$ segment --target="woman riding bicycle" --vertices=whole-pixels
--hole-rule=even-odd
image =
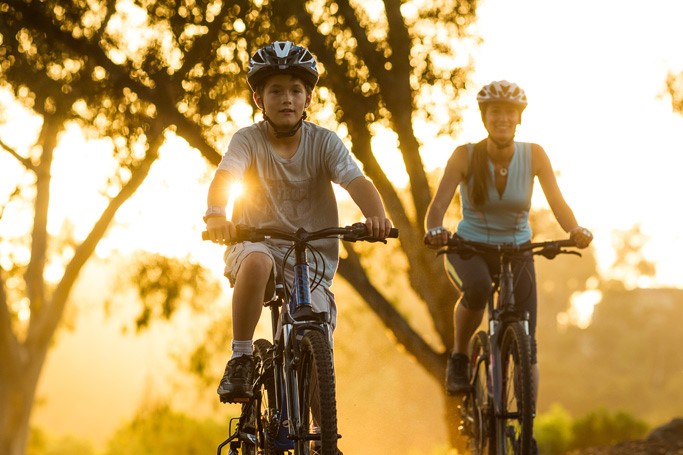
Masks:
[[[441,181],[430,205],[425,221],[426,233],[425,244],[435,248],[445,245],[452,232],[442,226],[444,216],[459,186],[461,196],[462,218],[457,227],[456,235],[468,240],[492,244],[520,244],[530,242],[532,235],[529,223],[529,214],[534,178],[538,177],[545,196],[559,224],[581,248],[587,247],[593,238],[591,232],[579,226],[557,183],[550,161],[543,148],[537,144],[514,141],[516,129],[527,103],[525,92],[516,84],[505,81],[494,81],[481,89],[477,97],[483,123],[489,136],[477,144],[467,144],[457,147],[448,161]],[[498,271],[498,255],[477,254],[465,259],[456,254],[447,254],[444,265],[449,278],[461,295],[454,309],[454,345],[448,361],[445,384],[448,394],[460,394],[469,391],[468,360],[467,351],[470,339],[481,323],[487,301],[492,290],[492,274]],[[538,372],[535,335],[537,306],[535,270],[532,255],[527,255],[515,260],[514,267],[515,298],[518,308],[528,312],[531,347],[531,359],[534,381],[534,403],[538,390]]]
[[[263,113],[263,120],[235,133],[209,187],[205,219],[209,240],[219,243],[226,243],[236,236],[236,224],[291,230],[302,228],[312,231],[338,224],[338,210],[332,183],[337,183],[347,190],[366,218],[365,223],[371,236],[384,239],[392,226],[376,188],[364,175],[341,140],[334,132],[307,121],[305,110],[310,104],[313,90],[319,78],[316,60],[307,49],[287,41],[272,43],[259,50],[251,57],[247,80],[253,91],[253,101]],[[263,303],[274,295],[274,281],[289,245],[272,241],[230,245],[225,252],[225,274],[234,288],[232,300],[232,320],[233,330],[232,355],[217,391],[222,402],[243,401],[250,398],[254,365],[253,354],[253,335],[261,314]],[[335,304],[333,295],[329,289],[338,264],[339,240],[323,240],[316,247],[323,257],[325,273],[311,298],[314,311],[329,312],[334,326]],[[244,194],[236,203],[231,217],[227,220],[225,210],[231,184],[238,181],[243,182]]]

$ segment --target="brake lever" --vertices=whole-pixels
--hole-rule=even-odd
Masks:
[[[574,250],[562,250],[561,249],[562,253],[567,254],[578,255],[576,256],[582,257],[582,253],[579,252]]]
[[[553,259],[560,254],[569,254],[576,255],[580,257],[583,255],[579,252],[574,250],[560,249],[556,249],[552,248],[554,249],[549,249],[538,252],[537,254],[541,255],[548,259]]]

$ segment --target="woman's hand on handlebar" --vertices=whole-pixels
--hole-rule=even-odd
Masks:
[[[451,232],[442,226],[437,227],[428,229],[426,233],[424,238],[424,242],[429,248],[433,248],[435,249],[446,245],[451,236]]]
[[[212,217],[207,219],[206,224],[207,239],[215,243],[226,244],[232,239],[236,237],[236,227],[232,222],[221,217]]]
[[[592,233],[588,229],[578,226],[570,231],[570,239],[574,241],[577,247],[583,249],[590,245],[593,239]]]
[[[364,224],[365,224],[367,229],[368,235],[379,239],[383,239],[387,238],[389,234],[392,227],[392,222],[388,218],[379,216],[373,216],[367,218]]]

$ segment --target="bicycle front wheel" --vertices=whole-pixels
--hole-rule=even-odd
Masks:
[[[277,435],[276,403],[274,377],[272,363],[271,343],[264,339],[259,339],[254,342],[254,355],[257,367],[255,374],[255,383],[254,398],[243,405],[243,430],[241,434],[241,449],[240,454],[247,455],[278,455],[282,453],[275,450],[274,441]]]
[[[488,336],[486,332],[479,330],[472,339],[470,345],[469,360],[470,376],[472,380],[472,390],[466,397],[464,403],[464,419],[463,426],[471,441],[471,448],[474,455],[495,455],[495,429],[493,425],[494,417],[492,394],[493,387],[491,382],[490,367],[490,349]]]
[[[332,353],[327,339],[324,334],[316,330],[309,330],[304,335],[300,345],[301,362],[297,377],[299,397],[299,415],[297,432],[298,436],[295,455],[308,455],[313,453],[323,455],[337,455],[337,417],[335,380]],[[311,447],[316,447],[314,452]]]
[[[505,328],[501,344],[501,361],[502,381],[501,412],[498,423],[499,427],[499,434],[502,438],[498,441],[504,450],[500,453],[522,455],[530,454],[532,445],[534,409],[532,390],[532,380],[530,356],[529,337],[521,323],[511,323]]]

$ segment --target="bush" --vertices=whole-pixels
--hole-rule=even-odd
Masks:
[[[535,429],[535,435],[539,448],[539,452],[545,455],[559,455],[565,453],[572,443],[573,434],[572,425],[572,419],[570,415],[562,406],[556,404],[551,407],[550,411],[537,417],[534,427]]]
[[[214,453],[218,444],[228,436],[227,424],[223,425],[209,420],[197,420],[182,414],[172,411],[167,405],[160,405],[148,411],[142,411],[131,421],[115,432],[107,446],[106,455],[188,455]]]
[[[637,419],[623,412],[617,412],[611,415],[606,409],[599,409],[575,421],[573,425],[574,442],[571,448],[578,449],[603,445],[611,445],[619,442],[638,439],[642,438],[646,435],[649,428],[645,422]]]
[[[551,455],[560,455],[571,450],[599,446],[610,445],[629,440],[641,439],[647,434],[649,427],[645,422],[623,412],[610,413],[604,409],[599,409],[579,418],[573,420],[567,411],[560,405],[554,405],[549,412],[538,416],[535,422],[535,434],[538,444],[540,453]]]
[[[70,436],[56,437],[48,434],[41,429],[36,428],[32,428],[30,433],[26,455],[95,455],[95,450],[89,442]]]

